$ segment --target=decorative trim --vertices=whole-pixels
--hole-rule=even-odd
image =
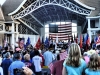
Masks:
[[[90,15],[91,14],[91,10],[90,9],[86,9],[78,6],[79,5],[76,5],[71,2],[67,0],[66,1],[64,0],[58,0],[60,1],[52,0],[54,1],[50,0],[49,1],[48,3],[48,0],[36,0],[35,2],[30,5],[22,11],[15,15],[13,15],[14,20],[15,19],[18,19],[23,17],[27,15],[40,8],[47,5],[54,5],[59,6],[63,8],[67,9],[73,12],[84,15]]]
[[[78,0],[73,0],[82,6],[86,8],[91,10],[95,10],[95,8],[93,7],[88,6],[84,4]]]
[[[100,17],[100,16],[96,16],[92,17],[85,17],[88,19],[99,19]]]
[[[8,15],[12,15],[16,13],[16,11],[17,13],[19,9],[24,5],[27,0],[24,0],[19,6],[16,10],[8,14]]]

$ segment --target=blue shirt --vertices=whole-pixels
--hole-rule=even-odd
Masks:
[[[66,75],[82,75],[82,73],[85,69],[86,67],[86,62],[82,59],[80,59],[81,63],[82,64],[78,67],[76,67],[68,66],[66,63],[66,61],[64,61],[63,65],[66,69],[68,74]]]
[[[85,70],[85,74],[88,75],[100,75],[100,70],[95,71],[91,70],[88,68]]]
[[[46,51],[43,55],[43,56],[45,60],[45,66],[48,66],[53,60],[53,56],[52,52],[48,51]]]
[[[11,65],[10,65],[8,70],[10,73],[10,75],[14,75],[13,72],[13,70],[17,68],[18,69],[22,69],[22,67],[25,67],[25,64],[19,60],[14,61]]]
[[[8,69],[12,62],[10,59],[7,59],[3,60],[3,61],[1,65],[2,66],[4,75],[8,75]]]

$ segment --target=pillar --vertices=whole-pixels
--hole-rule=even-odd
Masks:
[[[100,17],[99,20],[99,26],[98,26],[100,29]]]
[[[90,40],[90,44],[91,42],[92,36],[90,35],[92,35],[91,31],[90,22],[90,18],[88,18],[88,32]]]
[[[14,38],[15,36],[14,31],[15,33],[14,23],[12,23],[12,35],[11,44],[14,51],[14,46],[15,48],[14,44],[15,46],[15,39]]]
[[[3,31],[5,31],[5,24],[3,24]]]
[[[19,33],[18,32],[18,24],[16,24],[16,42],[18,42]]]

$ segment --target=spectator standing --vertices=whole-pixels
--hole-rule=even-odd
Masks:
[[[83,74],[84,75],[84,72],[86,67],[86,63],[82,58],[80,48],[78,44],[74,43],[73,43],[69,46],[69,50],[67,59],[65,60],[63,64],[63,68],[62,75],[81,75]],[[67,73],[68,74],[66,74],[66,73]]]
[[[57,56],[57,60],[59,61],[54,62],[53,67],[51,73],[51,75],[62,75],[62,72],[64,59],[62,60],[60,60],[60,56],[58,54]]]
[[[44,57],[45,62],[45,66],[48,66],[53,60],[53,56],[52,52],[51,52],[47,49],[46,53],[45,51],[43,55]]]
[[[21,62],[22,57],[20,53],[15,53],[14,55],[15,61],[11,63],[11,65],[9,67],[8,71],[8,75],[14,75],[14,71],[17,67],[17,69],[23,69],[21,68],[26,66],[25,65],[23,62]]]
[[[34,67],[32,63],[30,61],[30,55],[29,54],[25,54],[24,56],[24,60],[25,66],[26,66],[32,70],[33,71],[34,71]]]
[[[35,50],[34,53],[35,55],[32,59],[32,63],[34,64],[35,68],[35,74],[38,75],[42,75],[42,67],[41,69],[42,58],[38,55],[40,55],[38,50]]]
[[[11,56],[9,52],[8,51],[5,55],[5,61],[4,59],[1,65],[3,69],[3,73],[4,75],[8,75],[8,69],[12,62],[10,59]]]

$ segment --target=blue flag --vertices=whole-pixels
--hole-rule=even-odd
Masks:
[[[44,37],[42,37],[42,44],[44,44]]]
[[[84,44],[86,44],[89,36],[88,33],[84,39]]]
[[[98,39],[97,35],[94,40],[96,43]]]
[[[45,43],[43,44],[45,44],[45,48],[49,48],[49,39],[46,37]]]
[[[29,44],[30,45],[31,42],[29,36],[26,43],[26,48]]]

